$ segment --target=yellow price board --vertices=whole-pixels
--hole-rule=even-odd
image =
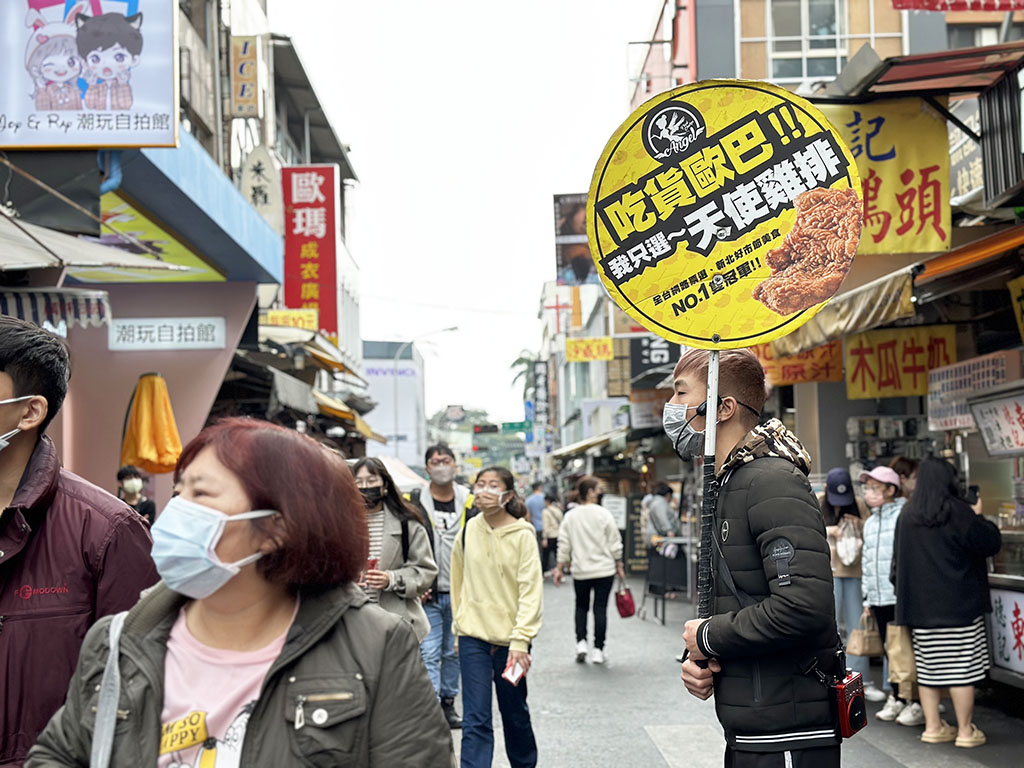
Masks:
[[[566,338],[566,362],[577,362],[606,361],[614,359],[614,351],[611,337],[594,337],[590,338]]]
[[[855,161],[846,145],[817,108],[784,89],[767,83],[737,80],[697,82],[662,94],[641,106],[611,137],[595,170],[587,202],[588,241],[601,281],[617,305],[644,327],[670,341],[705,349],[731,349],[763,344],[791,332],[811,318],[836,293],[848,273],[861,236],[861,186]]]

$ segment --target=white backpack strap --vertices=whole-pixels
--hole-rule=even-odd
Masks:
[[[90,761],[90,768],[108,768],[113,746],[120,692],[119,645],[122,628],[128,612],[124,611],[113,616],[109,629],[109,652],[100,687]]]

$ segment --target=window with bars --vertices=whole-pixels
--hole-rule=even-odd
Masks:
[[[830,78],[837,75],[846,61],[848,53],[847,0],[771,0],[768,11],[770,78],[775,81],[797,81],[820,78]]]

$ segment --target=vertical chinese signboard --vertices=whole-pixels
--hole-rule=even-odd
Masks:
[[[263,102],[259,79],[261,62],[261,49],[260,38],[256,36],[233,36],[231,40],[230,57],[230,116],[245,118],[251,117],[263,118]]]
[[[949,199],[949,138],[945,120],[921,100],[912,98],[849,106],[819,105],[822,111],[840,133],[856,159],[863,188],[864,226],[859,252],[866,254],[884,254],[941,251],[949,248],[951,231]]]
[[[956,325],[941,325],[871,331],[847,337],[845,341],[845,362],[848,399],[867,399],[922,395],[928,394],[929,370],[956,363]]]
[[[550,399],[548,369],[548,364],[546,360],[535,360],[534,365],[534,384],[535,388],[534,403],[533,438],[527,444],[527,455],[532,457],[541,456],[553,450],[553,440],[552,433],[549,427],[550,407]]]
[[[294,309],[315,309],[319,311],[319,331],[336,343],[339,329],[338,318],[336,276],[337,230],[339,195],[339,179],[337,167],[333,165],[309,165],[283,168],[282,175],[285,209],[285,277],[284,288],[285,306]]]

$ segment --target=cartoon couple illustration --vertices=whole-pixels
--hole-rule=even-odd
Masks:
[[[141,31],[142,13],[136,13],[128,17],[118,13],[108,13],[92,16],[85,15],[86,1],[70,5],[61,22],[47,22],[37,8],[30,8],[26,22],[32,30],[26,49],[26,68],[33,82],[32,98],[38,111],[87,109],[117,111],[130,109],[133,102],[130,80],[131,70],[138,65],[143,43]]]

